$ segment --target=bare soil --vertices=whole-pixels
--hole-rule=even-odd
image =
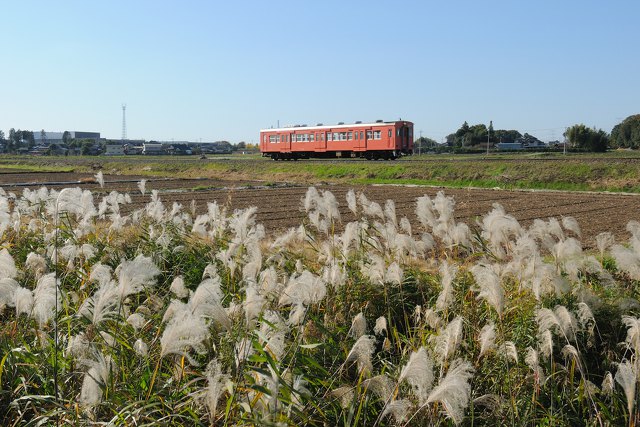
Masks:
[[[398,217],[407,216],[416,229],[419,225],[415,215],[416,198],[426,194],[434,197],[439,190],[452,197],[456,200],[455,218],[473,227],[478,219],[491,210],[494,203],[499,203],[524,226],[528,225],[536,218],[544,219],[567,216],[575,217],[582,229],[582,242],[585,248],[595,248],[595,235],[607,231],[612,232],[618,241],[628,239],[626,225],[631,220],[640,220],[640,195],[608,193],[541,191],[517,191],[474,189],[460,189],[408,186],[375,185],[369,186],[325,185],[315,185],[320,190],[329,190],[338,198],[343,223],[354,219],[346,204],[345,195],[350,188],[363,192],[370,199],[383,204],[388,199],[394,200]],[[281,183],[267,186],[257,181],[229,181],[209,179],[173,179],[144,177],[148,180],[146,187],[147,191],[159,190],[161,199],[169,208],[173,202],[181,203],[185,209],[190,209],[191,200],[195,200],[197,213],[206,212],[208,202],[216,201],[231,210],[254,206],[258,208],[256,221],[263,223],[267,232],[273,234],[299,225],[306,215],[300,207],[308,186]],[[0,172],[0,186],[7,192],[21,193],[24,188],[36,189],[42,186],[53,188],[76,186],[105,194],[111,191],[128,192],[132,195],[133,204],[126,209],[137,209],[148,202],[149,194],[142,195],[138,189],[138,183],[143,177],[138,176],[105,175],[105,187],[101,188],[91,174],[62,173],[40,173]]]

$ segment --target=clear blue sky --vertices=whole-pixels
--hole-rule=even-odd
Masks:
[[[100,131],[104,137],[121,138],[122,103],[127,103],[127,136],[132,139],[257,142],[260,128],[295,123],[304,124],[403,119],[414,121],[416,132],[440,141],[464,122],[494,124],[495,129],[515,129],[533,134],[544,140],[559,139],[565,127],[581,123],[608,131],[625,117],[640,112],[640,1],[514,1],[291,1],[7,1],[2,3],[0,90],[0,128],[55,131],[72,130]]]

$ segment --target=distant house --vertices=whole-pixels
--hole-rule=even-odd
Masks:
[[[125,153],[125,148],[123,145],[119,144],[108,144],[105,146],[105,150],[104,155],[124,155]]]
[[[169,154],[178,155],[190,155],[192,154],[192,150],[190,146],[186,144],[173,144],[169,146],[168,150]]]
[[[165,154],[165,152],[164,147],[162,143],[144,143],[143,145],[142,154],[145,155],[160,155]]]
[[[508,143],[500,143],[496,144],[498,150],[521,150],[524,148],[522,143],[518,142],[512,142]]]

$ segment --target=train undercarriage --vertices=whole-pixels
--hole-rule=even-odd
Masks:
[[[404,153],[392,150],[377,150],[373,151],[338,151],[316,152],[281,152],[263,153],[263,157],[269,157],[273,160],[294,160],[314,158],[324,158],[328,159],[341,158],[361,158],[369,160],[395,160],[404,155],[408,155],[413,154],[410,152]]]

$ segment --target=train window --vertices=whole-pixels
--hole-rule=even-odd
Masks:
[[[366,133],[366,138],[368,139],[372,139],[372,132],[371,130],[367,130]]]
[[[381,139],[381,131],[379,130],[375,130],[373,134],[373,138],[377,140]]]
[[[267,141],[267,137],[265,134],[263,137],[263,142],[266,143]]]
[[[357,131],[353,133],[355,133],[355,139],[358,140],[358,132]]]
[[[409,128],[409,137],[412,137],[413,135],[413,128]]]
[[[332,141],[332,133],[328,132],[330,133],[327,133],[327,141]]]
[[[336,141],[340,140],[340,134],[338,132],[334,132],[333,134],[333,138],[335,142]]]
[[[397,135],[395,136],[399,136],[397,137],[401,136],[401,131],[399,127],[397,130]]]
[[[392,136],[392,131],[390,128],[388,131],[388,138],[391,138]]]
[[[343,141],[347,140],[347,133],[345,132],[340,132],[340,140]]]
[[[352,140],[353,138],[353,132],[349,131],[351,132],[347,132],[347,138],[348,140]]]
[[[310,135],[310,141],[313,142],[315,141],[315,135],[316,134],[312,133]]]
[[[364,139],[364,136],[363,131],[360,131],[360,139]]]

